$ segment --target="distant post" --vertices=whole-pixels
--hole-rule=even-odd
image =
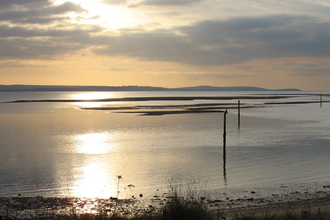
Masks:
[[[322,107],[322,94],[320,94],[320,107]]]
[[[238,129],[240,129],[240,100],[238,100]]]

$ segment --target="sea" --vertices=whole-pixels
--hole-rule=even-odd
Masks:
[[[330,186],[330,92],[251,91],[247,92],[209,91],[158,91],[134,92],[0,92],[0,196],[25,196],[107,198],[133,198],[139,197],[150,198],[164,194],[172,190],[201,192],[217,198],[240,197],[253,190],[263,195],[284,190],[288,193],[292,192],[324,189]],[[190,111],[192,107],[199,108],[206,107],[203,111]],[[162,114],[146,114],[144,113],[162,111]],[[191,99],[182,99],[177,97],[191,97]],[[239,100],[241,108],[237,109]],[[171,97],[166,99],[158,97]]]

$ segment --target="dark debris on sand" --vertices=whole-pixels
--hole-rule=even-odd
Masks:
[[[48,219],[55,216],[76,215],[95,213],[99,213],[101,212],[105,213],[112,214],[117,212],[126,215],[132,214],[134,209],[132,208],[136,200],[130,199],[116,200],[118,199],[108,199],[86,198],[72,198],[50,197],[44,197],[40,196],[34,197],[19,197],[0,197],[0,220],[7,219]]]

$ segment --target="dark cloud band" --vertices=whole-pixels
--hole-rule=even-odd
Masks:
[[[7,58],[37,59],[75,51],[85,48],[90,48],[94,53],[111,56],[125,56],[143,60],[173,62],[195,65],[220,65],[237,64],[252,60],[274,58],[301,57],[330,57],[330,21],[313,16],[301,15],[274,15],[254,17],[237,17],[225,19],[205,20],[185,26],[181,26],[166,30],[162,29],[147,31],[127,28],[118,35],[104,34],[102,26],[94,25],[71,24],[65,14],[73,12],[78,14],[87,12],[81,6],[68,2],[58,5],[48,5],[49,1],[35,0],[30,4],[41,2],[48,6],[42,8],[18,10],[13,8],[0,12],[0,21],[8,22],[0,24],[0,57]],[[11,4],[24,6],[23,1],[15,0]],[[157,0],[148,0],[143,3],[157,3]],[[187,0],[180,3],[192,3],[198,1],[192,0]],[[0,0],[1,5],[11,6],[10,4]],[[41,25],[54,24],[53,26],[40,28]],[[37,24],[40,26],[25,26],[25,24]],[[171,0],[162,2],[170,4]]]

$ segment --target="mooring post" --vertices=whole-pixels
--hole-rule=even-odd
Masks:
[[[320,94],[320,107],[322,107],[322,94]]]
[[[226,168],[226,114],[228,113],[227,109],[224,113],[224,122],[223,137],[223,175],[225,183],[226,186],[227,184]]]
[[[240,129],[240,100],[238,100],[238,129]]]
[[[226,161],[226,114],[228,113],[227,109],[224,113],[224,122],[223,137],[223,158],[225,164]]]

